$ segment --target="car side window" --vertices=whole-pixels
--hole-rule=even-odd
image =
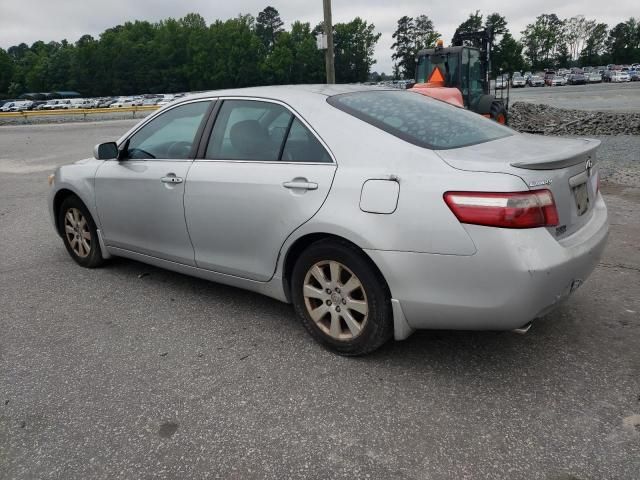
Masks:
[[[313,134],[298,119],[294,119],[282,154],[282,161],[295,162],[320,162],[324,163],[332,161],[327,151]]]
[[[207,146],[206,159],[231,160],[278,161],[284,137],[291,121],[293,115],[284,107],[276,103],[248,100],[224,100],[219,112]]]
[[[161,114],[142,127],[129,139],[125,157],[129,159],[187,159],[191,157],[192,148],[195,141],[197,132],[210,105],[210,100],[190,103],[173,108]]]

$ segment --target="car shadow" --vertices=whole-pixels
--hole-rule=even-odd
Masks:
[[[561,328],[557,327],[563,306],[557,311],[535,322],[529,333],[522,335],[510,332],[480,331],[418,330],[405,341],[390,341],[378,350],[366,356],[348,359],[353,362],[366,363],[370,365],[399,367],[413,370],[426,365],[431,369],[441,369],[450,373],[456,369],[467,370],[471,367],[496,373],[512,372],[517,375],[519,371],[527,368],[541,356],[547,361],[559,350],[566,350],[567,346]],[[313,344],[315,348],[322,349],[305,331],[290,305],[253,292],[173,272],[131,260],[115,257],[100,270],[118,277],[122,280],[153,282],[168,286],[167,295],[178,298],[197,296],[199,304],[204,308],[218,309],[226,304],[233,305],[234,323],[240,328],[248,329],[248,335],[262,336],[265,329],[277,329],[281,334],[283,330],[302,341]],[[344,358],[323,349],[326,357],[340,361]],[[287,356],[286,343],[277,345],[281,355]],[[244,319],[255,319],[255,311],[261,312],[260,324]]]

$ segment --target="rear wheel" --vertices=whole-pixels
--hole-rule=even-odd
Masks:
[[[297,261],[292,274],[292,299],[296,312],[311,335],[323,345],[340,354],[350,356],[362,355],[374,351],[391,338],[393,325],[390,300],[384,280],[366,257],[355,247],[349,243],[331,240],[317,242],[304,251]]]
[[[67,198],[63,201],[58,214],[58,224],[60,227],[64,243],[67,250],[71,257],[80,265],[87,268],[94,268],[99,266],[104,262],[101,251],[98,239],[96,226],[90,214],[84,204],[75,195]]]
[[[498,101],[494,101],[491,105],[490,113],[491,119],[501,124],[506,125],[507,121],[507,111],[503,103]]]

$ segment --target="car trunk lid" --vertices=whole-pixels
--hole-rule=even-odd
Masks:
[[[559,215],[559,226],[548,228],[555,238],[561,239],[580,229],[590,218],[597,194],[598,178],[596,151],[600,144],[598,140],[578,138],[571,139],[537,136],[525,134],[516,134],[508,137],[464,148],[437,151],[438,155],[448,164],[454,168],[469,171],[503,173],[517,176],[524,181],[523,190],[549,189],[553,194]]]

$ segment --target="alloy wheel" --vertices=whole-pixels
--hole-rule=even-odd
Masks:
[[[78,257],[83,258],[88,257],[91,251],[91,234],[87,220],[79,209],[75,208],[71,208],[67,210],[64,219],[64,230],[66,238],[72,250]]]
[[[303,295],[306,308],[309,315],[316,324],[324,333],[337,340],[345,341],[350,340],[360,335],[368,319],[369,307],[365,290],[361,282],[355,274],[344,265],[339,262],[331,260],[318,262],[309,269],[305,277],[303,285]]]

